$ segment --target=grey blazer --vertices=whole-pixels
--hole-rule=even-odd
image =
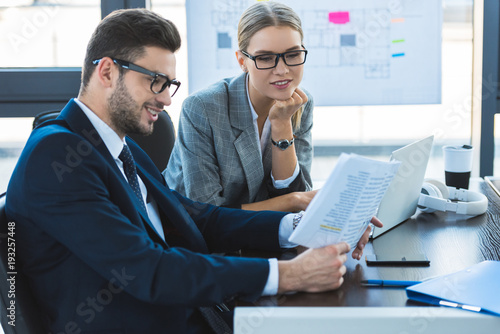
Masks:
[[[309,100],[304,107],[300,128],[294,132],[296,137],[293,147],[296,151],[300,167],[300,172],[296,179],[285,189],[275,189],[270,175],[272,166],[271,143],[266,146],[262,158],[246,91],[246,73],[236,77],[222,80],[203,90],[197,92],[188,97],[183,104],[178,127],[178,135],[168,165],[163,174],[170,188],[174,189],[193,200],[222,206],[239,207],[243,204],[256,202],[295,191],[307,191],[313,189],[310,174],[312,158],[311,130],[313,122],[313,98],[306,92]]]

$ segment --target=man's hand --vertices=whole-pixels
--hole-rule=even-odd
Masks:
[[[371,226],[368,226],[364,233],[358,242],[357,245],[356,249],[352,252],[352,258],[358,260],[360,260],[362,256],[364,247],[365,247],[369,240],[369,235],[371,230]],[[382,227],[383,225],[381,221],[378,218],[374,217],[371,219],[371,223],[377,227]]]
[[[278,293],[293,291],[320,292],[339,288],[343,282],[343,276],[346,272],[346,268],[344,264],[347,259],[347,254],[350,250],[349,244],[342,242],[341,243],[320,248],[307,250],[293,259],[288,261],[279,261],[279,282]]]

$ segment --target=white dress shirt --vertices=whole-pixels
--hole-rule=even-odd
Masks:
[[[123,162],[119,159],[119,155],[126,144],[124,139],[122,140],[113,129],[112,129],[83,103],[77,99],[75,101],[80,107],[86,115],[100,136],[126,180],[127,180],[123,167]],[[147,213],[150,220],[159,236],[164,240],[165,240],[163,228],[156,202],[152,199],[148,204],[147,197],[147,190],[145,185],[139,175],[137,175],[140,189],[143,200],[146,205]]]
[[[122,150],[124,145],[126,145],[125,141],[120,138],[113,129],[112,129],[84,104],[76,98],[76,102],[88,118],[102,139],[123,175],[126,181],[126,176],[123,167],[123,163],[118,157]],[[164,233],[157,205],[153,198],[147,203],[147,189],[144,183],[138,174],[138,180],[144,202],[146,204],[147,212],[151,222],[160,236],[165,240]],[[279,242],[281,247],[286,248],[292,248],[297,245],[288,241],[288,238],[291,234],[293,230],[293,220],[294,214],[288,214],[282,218],[279,229]],[[276,294],[278,290],[279,276],[278,263],[277,259],[269,259],[270,269],[267,282],[262,295],[272,295]]]
[[[270,141],[271,125],[269,119],[270,118],[266,118],[261,137],[259,139],[259,133],[257,120],[258,116],[251,102],[249,94],[248,83],[249,77],[248,74],[246,78],[247,92],[247,96],[250,107],[252,114],[257,139],[260,143],[260,152],[262,157],[265,148]],[[284,180],[275,180],[271,171],[271,177],[273,184],[276,189],[282,189],[286,188],[295,180],[299,173],[300,167],[297,160],[294,172],[290,177]]]

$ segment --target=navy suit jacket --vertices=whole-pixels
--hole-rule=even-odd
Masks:
[[[217,256],[208,253],[229,251],[242,248],[279,249],[278,235],[279,223],[285,213],[271,212],[250,212],[218,207],[192,201],[169,189],[160,173],[146,154],[131,139],[126,139],[135,159],[138,173],[148,189],[148,194],[157,202],[166,236],[166,242],[156,233],[147,215],[139,206],[130,187],[94,127],[76,103],[72,99],[62,111],[58,119],[33,131],[18,161],[7,190],[6,211],[10,220],[16,222],[17,255],[23,271],[28,276],[48,329],[55,333],[79,332],[104,333],[177,333],[202,332],[205,325],[196,308],[216,304],[235,297],[251,300],[259,297],[267,280],[269,268],[268,260]]]

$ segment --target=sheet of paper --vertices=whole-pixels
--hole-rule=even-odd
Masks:
[[[372,218],[376,213],[378,206],[397,170],[400,165],[399,161],[384,162],[367,158],[354,154],[348,154],[342,153],[334,169],[323,187],[316,195],[307,208],[300,223],[290,237],[289,241],[311,248],[317,248],[343,241],[347,242],[353,250]]]

